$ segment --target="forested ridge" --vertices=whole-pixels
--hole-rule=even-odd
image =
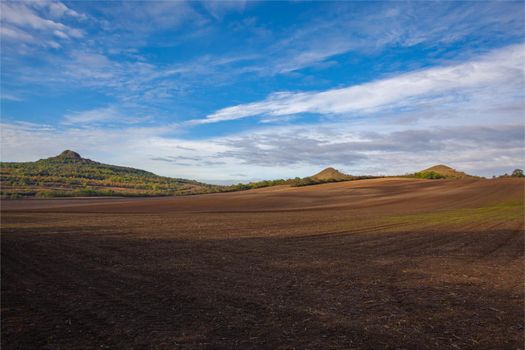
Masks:
[[[0,162],[2,186],[1,190],[3,198],[15,198],[27,196],[47,197],[68,196],[145,196],[178,195],[216,192],[220,190],[220,186],[210,185],[191,180],[159,176],[153,173],[138,169],[105,164],[83,158],[77,153],[67,150],[57,156],[32,162]]]

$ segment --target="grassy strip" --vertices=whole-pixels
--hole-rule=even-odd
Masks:
[[[511,221],[523,219],[524,213],[524,205],[523,201],[511,201],[509,202],[502,202],[476,208],[463,208],[451,210],[445,210],[437,212],[412,214],[407,215],[391,216],[385,218],[386,223],[421,226],[428,226],[448,224],[462,224],[476,222]]]

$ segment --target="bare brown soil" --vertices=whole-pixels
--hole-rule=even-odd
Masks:
[[[243,192],[170,198],[17,200],[2,202],[2,297],[2,349],[436,349],[524,349],[524,229],[523,210],[524,180],[516,179],[478,180],[425,180],[388,178],[293,188],[275,187]]]

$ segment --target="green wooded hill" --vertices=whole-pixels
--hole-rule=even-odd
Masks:
[[[32,162],[0,162],[1,188],[1,194],[3,198],[15,198],[27,196],[48,197],[77,196],[142,196],[179,195],[216,192],[220,191],[221,187],[202,183],[191,180],[164,177],[142,170],[105,164],[83,158],[76,152],[66,150],[57,156]]]
[[[426,169],[420,171],[412,175],[413,177],[431,179],[461,179],[474,178],[478,178],[478,177],[467,174],[463,172],[458,171],[448,166],[440,164],[441,165],[436,165]]]

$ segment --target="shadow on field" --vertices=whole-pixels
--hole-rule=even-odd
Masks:
[[[486,349],[523,347],[523,233],[519,230],[488,230],[481,232],[426,232],[346,234],[342,232],[331,234],[277,238],[237,238],[208,240],[144,239],[120,232],[96,233],[88,227],[72,230],[40,227],[36,229],[10,229],[2,233],[2,349],[136,348],[169,349],[179,348],[196,349],[293,349],[403,348],[414,349]]]

